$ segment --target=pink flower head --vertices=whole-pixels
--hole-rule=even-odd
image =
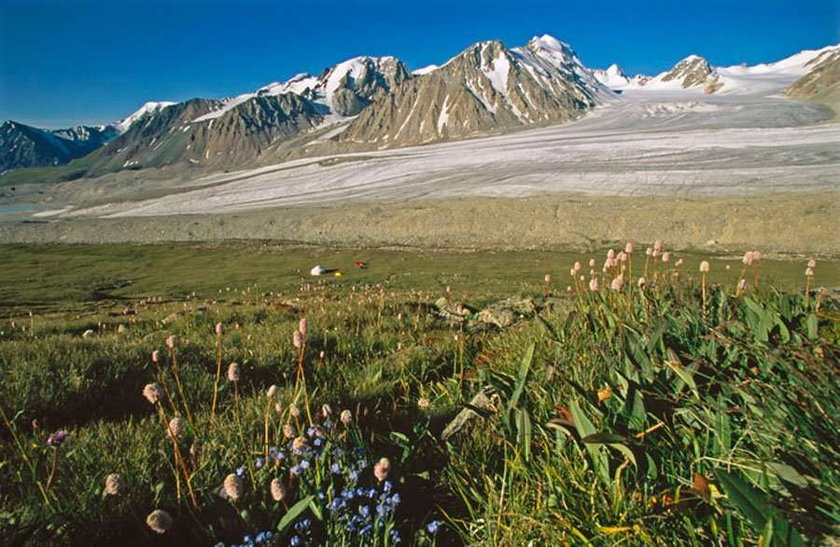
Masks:
[[[625,248],[624,252],[629,255],[633,253],[634,247],[633,243],[631,242],[627,242],[625,246]]]
[[[754,260],[754,253],[751,251],[746,251],[742,259],[742,263],[748,266],[752,264]]]
[[[174,349],[177,340],[175,335],[170,335],[166,340],[166,346],[170,348],[170,349]]]
[[[593,277],[589,282],[589,287],[591,291],[595,292],[599,290],[599,284],[598,279]]]
[[[594,258],[590,258],[589,262],[589,266],[590,268],[594,268],[596,264],[596,262]]]
[[[710,265],[708,261],[702,261],[699,267],[699,271],[702,273],[708,273],[710,270]]]
[[[639,277],[637,283],[640,288],[644,288],[646,285],[646,281],[645,277],[641,276],[643,277]]]
[[[215,332],[217,336],[222,336],[223,332],[223,324],[220,322],[215,325]]]
[[[550,284],[551,280],[551,278],[550,274],[546,273],[544,277],[544,281],[546,284]]]
[[[374,465],[374,474],[376,478],[379,482],[385,481],[390,473],[391,467],[390,461],[386,458],[382,458]]]
[[[807,264],[807,267],[812,269],[816,267],[816,260],[812,258],[811,260],[810,258]]]
[[[662,261],[667,263],[668,262],[670,261],[670,252],[664,252],[662,255]]]
[[[159,350],[154,350],[151,355],[152,362],[155,363],[159,363],[160,358],[160,354]]]
[[[654,243],[653,250],[656,251],[662,251],[664,247],[664,244],[662,240],[656,240]]]
[[[293,334],[293,346],[298,349],[301,349],[303,346],[303,336],[300,331],[296,330]]]
[[[626,263],[628,259],[628,254],[624,252],[620,252],[617,257],[619,263]]]
[[[652,256],[653,252],[653,250],[651,247],[647,247],[645,252],[646,256]]]
[[[306,318],[305,317],[300,319],[298,331],[300,332],[303,339],[304,340],[306,339],[308,332],[308,326]]]
[[[619,275],[612,280],[611,285],[611,289],[615,291],[619,291],[623,288],[624,282],[623,276]]]
[[[577,261],[574,264],[574,271],[577,272],[581,270],[582,268],[581,262]]]
[[[616,255],[615,251],[613,249],[609,249],[607,253],[607,258],[610,259],[614,259]]]

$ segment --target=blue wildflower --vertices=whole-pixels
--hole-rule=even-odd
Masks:
[[[304,459],[299,463],[299,467],[304,470],[308,469],[310,466],[310,465],[309,461]]]
[[[265,463],[265,462],[264,458],[258,458],[256,461],[255,465],[257,469],[259,469],[263,467]]]
[[[290,470],[291,474],[295,476],[299,476],[301,473],[302,475],[303,469],[298,465],[294,465]]]
[[[333,463],[330,468],[332,473],[335,474],[340,474],[341,472],[341,468],[338,463]]]
[[[382,486],[385,493],[390,493],[393,487],[393,483],[390,481],[385,480],[387,481],[384,481]]]
[[[363,536],[368,534],[372,531],[373,527],[371,524],[367,524],[367,525],[360,529],[359,534]]]
[[[244,466],[240,466],[242,467],[237,468],[235,473],[236,473],[237,476],[241,478],[242,477],[245,475],[246,469]]]
[[[290,538],[289,543],[291,546],[295,547],[301,544],[302,540],[299,536],[295,535]]]
[[[361,505],[359,508],[359,513],[363,518],[367,519],[370,515],[370,508],[366,505]]]
[[[436,520],[427,524],[426,529],[426,531],[430,534],[435,535],[438,531],[441,524],[441,522]]]

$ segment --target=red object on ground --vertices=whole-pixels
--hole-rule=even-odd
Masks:
[[[355,266],[359,268],[366,268],[367,266],[366,262],[360,260],[356,260],[358,261],[355,261]]]

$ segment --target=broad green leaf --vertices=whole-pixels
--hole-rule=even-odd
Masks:
[[[277,531],[282,533],[305,511],[310,507],[311,502],[315,499],[315,495],[310,495],[304,498],[303,498],[293,505],[283,516],[277,526]]]

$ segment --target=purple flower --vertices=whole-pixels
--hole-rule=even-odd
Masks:
[[[436,520],[427,524],[426,529],[426,530],[429,534],[434,535],[438,532],[441,522]]]
[[[236,469],[236,475],[241,478],[242,477],[245,475],[246,469],[244,466],[242,466]]]
[[[331,472],[334,474],[339,474],[341,473],[341,469],[339,465],[340,464],[334,463],[331,466]]]
[[[63,430],[59,430],[51,434],[45,443],[49,446],[57,447],[63,444],[69,435],[67,431]]]
[[[262,468],[264,466],[265,462],[264,458],[258,458],[256,461],[255,467],[258,469]]]

